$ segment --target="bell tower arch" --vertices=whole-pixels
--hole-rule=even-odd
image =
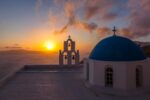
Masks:
[[[66,65],[78,64],[80,59],[78,58],[80,58],[79,51],[80,50],[76,50],[75,47],[75,41],[72,40],[70,35],[69,37],[68,35],[68,39],[65,41],[64,42],[64,49],[62,52],[60,49],[59,54],[59,64],[61,65],[68,64]]]

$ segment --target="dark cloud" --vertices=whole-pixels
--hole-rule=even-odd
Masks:
[[[57,30],[53,33],[58,34],[58,33],[61,34],[67,32],[68,27],[73,26],[78,28],[82,30],[87,30],[85,31],[91,32],[97,28],[97,24],[95,23],[89,23],[81,20],[76,17],[75,10],[75,4],[73,2],[69,1],[70,2],[66,2],[64,6],[64,10],[67,17],[68,17],[68,21],[66,25],[61,28],[60,30]]]
[[[60,30],[56,30],[55,29],[54,34],[62,34],[66,32],[67,32],[68,27],[74,25],[76,21],[74,10],[75,10],[73,2],[69,1],[65,3],[64,8],[65,15],[68,17],[68,21],[66,25],[64,25]],[[55,1],[58,2],[60,1]]]
[[[102,18],[107,21],[110,21],[115,19],[118,18],[118,14],[110,12],[110,13],[103,14],[105,15],[102,17]]]
[[[118,33],[124,36],[133,38],[134,37],[130,29],[131,28],[121,28],[123,29],[120,29],[119,28]]]
[[[150,0],[137,0],[139,1],[135,0],[129,0],[128,5],[129,8],[131,12],[130,11],[130,15],[129,19],[131,23],[129,24],[129,28],[132,35],[130,36],[134,37],[137,37],[146,36],[150,34],[150,12],[149,14],[150,10]]]
[[[68,17],[68,21],[67,26],[72,25],[74,24],[76,20],[75,15],[75,7],[74,3],[70,1],[71,2],[66,2],[64,6],[64,10],[67,17]]]
[[[121,5],[125,8],[122,10],[129,10],[128,15],[130,16],[129,19],[125,19],[124,21],[128,21],[129,23],[128,28],[123,28],[119,29],[119,34],[121,34],[127,37],[133,38],[137,38],[138,37],[150,35],[150,4],[150,0],[130,0],[126,2],[128,3],[122,4]],[[123,2],[120,2],[117,0],[119,2],[115,2],[111,0],[110,1],[102,0],[87,0],[87,4],[85,6],[85,14],[84,14],[86,19],[91,19],[91,18],[96,16],[100,16],[99,18],[108,22],[108,21],[112,21],[118,18],[119,16],[119,14],[115,12],[113,12],[110,10],[114,8],[114,6],[119,8],[124,8],[122,7],[119,4]],[[98,33],[102,33],[105,34],[107,32],[111,32],[107,29],[109,28],[104,27],[106,28],[98,28],[97,31]]]
[[[98,27],[97,23],[93,22],[89,22],[90,19],[95,16],[100,16],[101,19],[109,21],[113,20],[119,16],[115,13],[110,12],[110,8],[114,5],[114,2],[111,0],[109,2],[104,0],[83,0],[82,2],[78,0],[77,1],[69,0],[70,1],[66,1],[64,5],[64,10],[66,17],[67,15],[68,21],[61,29],[55,31],[54,33],[61,33],[59,34],[67,32],[68,27],[72,26],[80,29],[83,30],[90,32],[90,33],[94,31],[98,32],[97,27]],[[84,9],[83,12],[83,17],[81,17],[86,19],[87,20],[82,20],[78,18],[77,19],[77,14],[75,13],[78,8],[80,8],[81,5],[85,7],[82,8]],[[80,4],[80,5],[77,4],[81,3]]]
[[[85,10],[85,18],[88,19],[92,18],[92,17],[98,13],[99,7],[97,6],[88,6],[90,7],[86,7]]]
[[[97,25],[96,23],[88,23],[80,21],[79,20],[77,24],[76,22],[76,27],[81,28],[79,29],[85,30],[91,33],[95,30],[96,30],[98,26]]]
[[[117,4],[112,0],[107,1],[109,0],[87,0],[84,8],[84,15],[86,19],[91,19],[92,17],[99,16],[99,18],[104,18],[109,17],[110,20],[110,16],[114,17],[114,14],[116,18],[116,14],[114,13],[110,13],[110,12],[115,4]]]
[[[111,29],[107,27],[101,27],[97,29],[97,33],[103,34],[101,33],[108,34],[111,32]]]
[[[103,34],[107,34],[111,33],[111,30],[110,29],[106,27],[107,26],[105,22],[105,26],[103,25],[101,24],[102,27],[98,28],[99,27],[98,25],[101,21],[107,22],[107,23],[112,22],[118,18],[119,18],[123,19],[122,16],[120,18],[120,13],[123,13],[123,17],[127,17],[119,23],[126,22],[128,22],[128,25],[124,28],[118,29],[119,34],[121,34],[128,37],[134,38],[138,37],[145,36],[149,35],[150,31],[150,0],[129,0],[125,2],[121,0],[81,0],[54,0],[55,4],[62,4],[64,8],[63,9],[65,15],[68,21],[66,23],[63,27],[53,32],[57,34],[66,33],[69,27],[72,26],[76,28],[90,32],[92,32],[94,31],[101,35]],[[95,17],[100,20],[99,22],[91,22],[91,19]],[[43,0],[37,0],[37,7],[38,9],[41,5],[42,3],[41,1]],[[80,12],[80,18],[78,15],[78,11],[82,12],[82,15]],[[124,13],[122,12],[127,11],[129,12]]]
[[[63,27],[59,30],[55,30],[54,33],[55,34],[62,34],[67,32],[68,25],[67,25]]]
[[[22,49],[21,45],[20,47],[19,44],[14,44],[11,46],[7,46],[3,48],[8,49]]]
[[[99,27],[97,30],[98,35],[101,37],[103,37],[104,36],[112,33],[112,30],[110,28],[106,27]]]

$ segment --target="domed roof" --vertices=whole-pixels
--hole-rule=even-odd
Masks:
[[[146,57],[143,52],[141,48],[135,43],[128,39],[124,37],[114,35],[112,36],[111,36],[100,41],[95,47],[92,51],[89,57],[90,59],[106,61],[133,61],[142,60],[146,59]]]

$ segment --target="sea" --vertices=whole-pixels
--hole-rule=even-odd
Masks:
[[[50,54],[50,53],[34,52],[26,53],[28,52],[18,52],[14,51],[16,52],[0,52],[0,79],[1,79],[7,75],[18,70],[19,70],[25,66],[23,65],[31,65],[46,64],[58,64],[58,54],[56,53]]]

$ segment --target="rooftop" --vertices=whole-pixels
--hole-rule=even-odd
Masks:
[[[127,38],[115,35],[108,37],[100,41],[95,47],[92,51],[89,58],[92,59],[96,60],[109,61],[133,61],[142,60],[146,59],[146,57],[144,53],[140,47],[135,43],[129,39]]]

